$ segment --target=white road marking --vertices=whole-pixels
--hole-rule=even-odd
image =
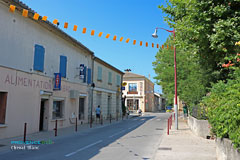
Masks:
[[[108,137],[111,138],[123,132],[125,132],[125,130],[123,130],[121,131],[116,133]]]
[[[104,140],[100,140],[96,142],[82,148],[81,148],[74,152],[70,153],[64,156],[67,157],[71,156],[79,152],[91,147],[97,144],[102,142]]]

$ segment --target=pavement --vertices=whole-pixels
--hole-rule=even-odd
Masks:
[[[23,136],[5,139],[0,139],[0,159],[3,160],[13,159],[20,160],[22,159],[27,160],[34,159],[38,160],[45,159],[69,159],[78,160],[80,156],[82,160],[88,159],[95,160],[143,160],[216,160],[216,148],[214,140],[205,139],[197,136],[192,133],[185,120],[181,116],[179,119],[179,130],[174,130],[174,122],[169,135],[167,135],[167,119],[170,115],[170,113],[147,113],[144,115],[139,117],[131,116],[127,119],[117,121],[113,120],[111,124],[109,121],[104,121],[103,125],[94,123],[91,129],[88,124],[83,124],[78,126],[78,132],[75,132],[75,128],[74,126],[61,129],[58,130],[58,136],[54,137],[54,131],[39,132],[37,133],[27,135],[27,140],[44,140],[42,141],[52,140],[55,144],[47,145],[40,145],[40,149],[35,151],[11,151],[11,141],[23,141]]]
[[[182,118],[179,118],[178,124],[179,128],[178,130],[174,129],[175,125],[173,121],[172,129],[170,131],[169,135],[165,134],[164,135],[160,144],[159,145],[154,157],[154,160],[216,160],[216,149],[215,140],[205,139],[194,134],[188,126],[187,121]]]

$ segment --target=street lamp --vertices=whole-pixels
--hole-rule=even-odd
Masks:
[[[175,102],[174,106],[175,116],[175,129],[178,129],[178,113],[177,98],[177,71],[176,56],[176,47],[174,44],[174,62],[175,78]],[[158,38],[157,31],[159,29],[165,30],[165,31],[173,33],[174,37],[175,40],[175,29],[171,31],[172,30],[168,30],[163,28],[156,28],[154,34],[153,32],[152,37],[157,38]]]

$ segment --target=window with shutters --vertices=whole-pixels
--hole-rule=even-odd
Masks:
[[[43,72],[44,70],[44,60],[45,48],[43,46],[35,44],[37,45],[35,45],[34,56],[34,64],[33,68],[35,71],[39,71]]]
[[[7,92],[0,92],[0,124],[5,124],[6,113],[7,99]]]
[[[53,119],[63,118],[63,107],[64,101],[53,101],[53,105],[52,118]]]
[[[98,70],[97,79],[98,81],[102,81],[102,67],[98,66]]]
[[[67,66],[67,57],[66,56],[62,56],[61,54],[60,59],[60,63],[59,72],[60,72],[62,77],[66,78]]]
[[[112,73],[110,71],[108,74],[108,84],[110,84],[111,86],[112,82]]]
[[[87,78],[87,83],[90,84],[92,83],[91,78],[92,77],[91,73],[91,69],[89,68],[88,67],[88,71],[87,75],[88,79]]]
[[[120,75],[116,75],[116,84],[119,88],[120,84]]]

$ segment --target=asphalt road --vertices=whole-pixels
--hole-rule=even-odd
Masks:
[[[143,160],[154,159],[155,153],[160,142],[163,134],[166,134],[167,119],[170,115],[166,113],[151,113],[140,117],[136,117],[110,125],[83,131],[80,132],[76,135],[67,136],[63,136],[59,138],[53,139],[54,144],[33,145],[29,145],[34,147],[30,150],[26,148],[23,150],[16,150],[3,153],[0,153],[0,160],[69,160],[89,160],[87,159],[96,160]]]

